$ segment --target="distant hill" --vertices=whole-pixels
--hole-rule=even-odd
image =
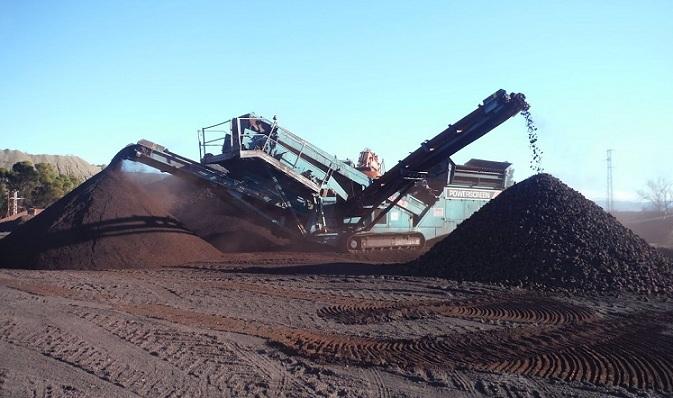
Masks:
[[[89,163],[77,156],[69,155],[53,155],[39,154],[35,155],[16,150],[5,149],[0,151],[0,167],[10,169],[15,163],[23,161],[30,161],[34,164],[41,163],[48,163],[53,165],[60,174],[71,175],[81,179],[87,179],[93,175],[101,171],[101,167]]]

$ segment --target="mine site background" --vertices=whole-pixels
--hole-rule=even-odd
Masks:
[[[196,130],[249,111],[270,118],[276,114],[280,124],[341,158],[354,158],[362,147],[371,147],[391,165],[499,87],[526,93],[539,128],[545,169],[595,201],[606,198],[606,150],[614,148],[615,200],[637,200],[636,192],[651,178],[670,177],[673,121],[672,55],[667,45],[673,41],[670,1],[540,3],[524,1],[508,4],[358,3],[324,5],[254,3],[235,5],[205,1],[196,6],[178,3],[155,4],[83,4],[71,1],[54,8],[46,4],[9,2],[0,22],[0,42],[9,58],[0,65],[3,93],[0,109],[0,147],[36,153],[75,154],[94,164],[105,164],[124,146],[145,137],[189,158],[197,158]],[[533,174],[528,168],[529,154],[521,120],[514,120],[455,156],[458,164],[474,157],[513,162],[518,182]]]
[[[72,156],[32,155],[14,150],[0,151],[0,216],[0,237],[4,237],[9,232],[35,215],[34,207],[38,212],[58,199],[101,170],[102,166],[93,166],[79,157]],[[644,185],[633,190],[638,194],[640,190],[640,201],[614,201],[612,214],[623,224],[631,229],[650,243],[658,247],[673,248],[673,215],[665,211],[655,211],[653,204],[642,196],[653,191]],[[159,184],[154,184],[154,188],[158,189],[166,197],[170,197],[170,189],[180,189],[180,184],[175,182],[175,178],[139,164],[135,166],[127,166],[127,171],[136,175],[139,184],[146,185],[160,181],[173,181],[169,189]],[[7,217],[9,210],[7,196],[14,189],[18,189],[21,197],[25,199],[21,203],[18,216]],[[666,191],[659,193],[668,199],[668,207],[673,196],[673,186],[666,179],[662,179],[660,189]],[[245,251],[245,245],[241,246],[241,239],[235,239],[239,243],[233,242],[230,247],[241,247]],[[593,201],[605,209],[605,200],[597,200],[593,197]],[[18,162],[23,162],[17,170],[12,176],[12,167]],[[41,163],[53,166],[39,169]],[[209,206],[208,202],[204,201],[200,206]],[[275,239],[270,235],[264,240]],[[195,213],[193,219],[199,218]],[[248,250],[255,246],[249,246]]]
[[[0,206],[9,190],[18,187],[25,207],[40,206],[0,222],[0,397],[257,396],[351,397],[488,396],[670,397],[673,393],[673,220],[667,212],[670,196],[648,194],[648,182],[673,181],[673,78],[673,1],[631,1],[397,2],[176,2],[91,2],[68,0],[57,3],[23,1],[3,2],[0,13],[0,149]],[[458,166],[473,158],[513,164],[517,184],[496,195],[449,234],[432,239],[423,250],[345,252],[345,246],[326,248],[280,236],[253,222],[209,188],[196,187],[177,177],[145,173],[129,159],[166,150],[196,160],[190,165],[201,171],[197,130],[254,111],[338,158],[355,160],[361,148],[372,148],[391,169],[412,150],[431,151],[423,142],[444,130],[456,137],[465,130],[446,126],[476,109],[477,123],[495,109],[512,109],[504,123],[450,157]],[[516,108],[497,107],[515,98]],[[126,146],[143,139],[148,146]]]

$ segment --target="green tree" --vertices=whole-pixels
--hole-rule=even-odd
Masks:
[[[7,180],[9,189],[15,190],[19,191],[19,195],[25,198],[24,201],[24,206],[30,206],[30,196],[32,192],[39,183],[39,174],[38,172],[30,161],[16,162],[12,167],[12,169],[8,175]]]
[[[8,191],[6,185],[6,179],[9,172],[6,168],[0,168],[0,218],[4,217],[6,213],[7,207],[7,197]]]
[[[38,173],[38,179],[40,184],[51,184],[55,181],[59,174],[56,170],[52,164],[46,163],[39,163],[34,166]]]
[[[72,176],[59,174],[53,165],[46,163],[39,163],[34,166],[29,162],[18,162],[13,165],[11,170],[0,169],[0,191],[3,195],[0,201],[0,214],[4,214],[4,209],[6,209],[6,191],[11,190],[18,190],[20,196],[24,198],[21,204],[24,207],[46,207],[66,194],[79,185],[82,181]]]
[[[4,217],[6,213],[7,209],[7,190],[6,190],[4,185],[0,183],[0,218]]]
[[[64,195],[71,191],[78,186],[84,181],[74,176],[68,175],[64,175],[60,174],[57,178],[57,180],[60,185],[62,191],[62,195]]]
[[[38,184],[31,193],[31,201],[33,206],[38,207],[45,207],[64,195],[58,176],[60,176],[52,165],[47,163],[39,163],[34,166],[38,173]]]

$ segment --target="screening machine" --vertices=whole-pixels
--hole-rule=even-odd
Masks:
[[[275,117],[271,120],[247,114],[199,130],[200,163],[171,152],[164,147],[145,140],[128,146],[117,154],[117,158],[131,159],[175,175],[205,183],[223,198],[241,210],[241,214],[271,228],[277,233],[300,239],[331,245],[352,251],[396,248],[411,249],[422,247],[426,241],[449,233],[458,224],[511,183],[510,163],[482,161],[474,159],[464,165],[456,165],[449,157],[528,107],[523,94],[508,94],[502,89],[485,99],[478,108],[429,140],[382,175],[346,160],[341,160],[278,125]],[[363,152],[360,159],[371,158],[372,154]]]

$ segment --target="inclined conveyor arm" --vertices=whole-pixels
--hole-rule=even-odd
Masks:
[[[135,161],[176,176],[197,182],[205,183],[220,188],[219,193],[227,198],[229,203],[264,222],[275,230],[285,234],[302,236],[305,232],[300,229],[296,230],[280,223],[270,214],[253,203],[258,203],[267,206],[284,209],[288,206],[286,200],[271,190],[265,190],[242,182],[228,176],[222,171],[216,170],[169,151],[164,147],[142,139],[138,144],[131,144],[124,148],[113,158],[112,163],[125,159]]]
[[[449,157],[495,128],[505,121],[528,107],[523,94],[518,93],[508,94],[503,90],[499,90],[484,100],[482,105],[472,112],[431,139],[422,143],[420,147],[384,174],[359,194],[350,198],[346,204],[344,216],[362,217],[363,221],[360,226],[364,225],[364,219],[383,203],[397,193],[407,191],[413,184],[431,171],[436,172],[436,166],[446,161]]]

